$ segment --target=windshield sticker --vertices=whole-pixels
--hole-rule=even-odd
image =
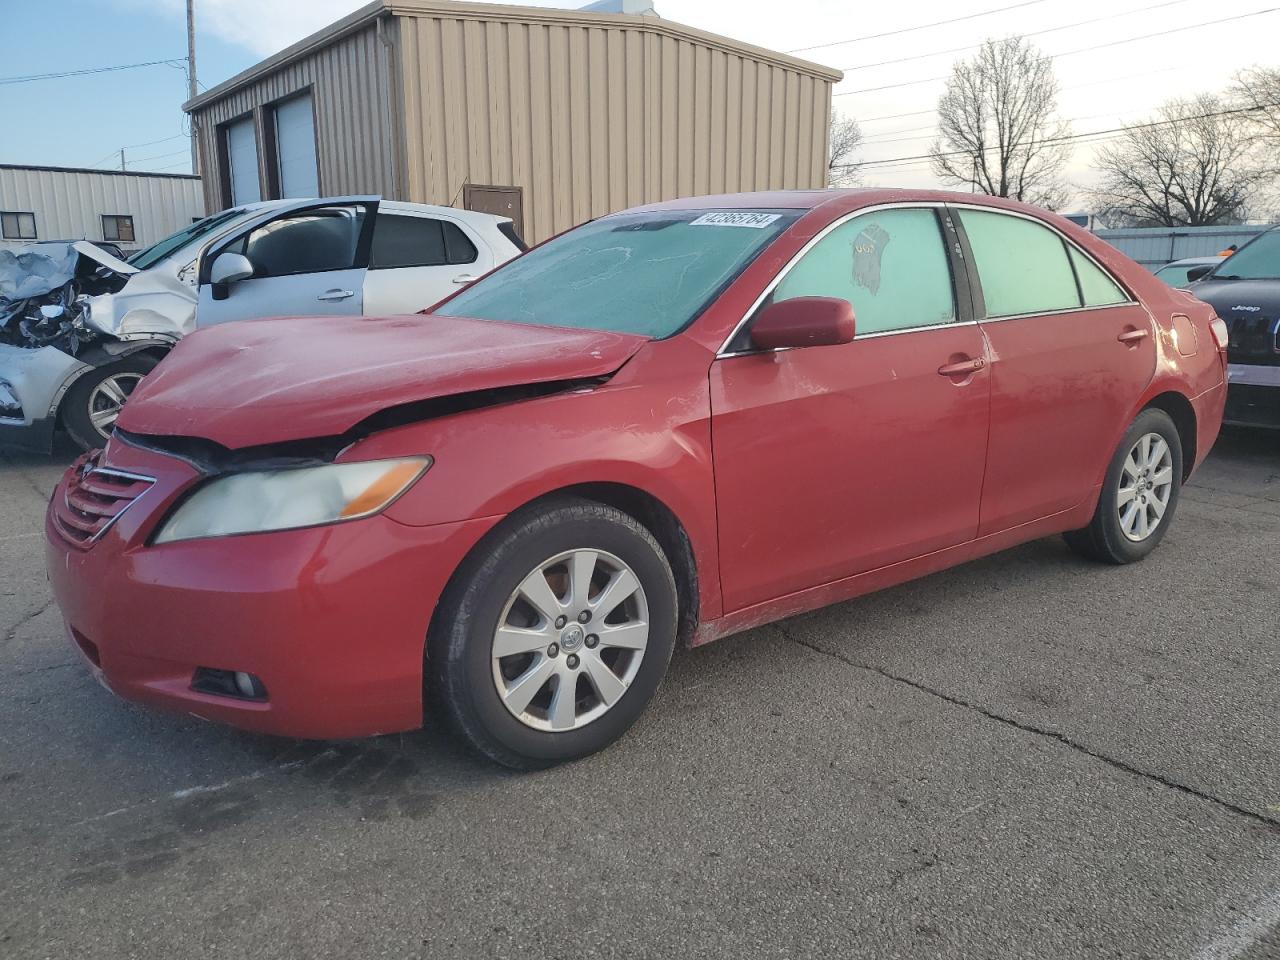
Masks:
[[[877,293],[881,279],[881,264],[884,251],[891,239],[888,233],[880,225],[872,223],[862,230],[853,241],[854,254],[853,275],[855,284],[866,289],[873,295]]]
[[[700,216],[690,222],[689,226],[719,226],[742,227],[757,229],[763,229],[778,220],[781,215],[750,212],[727,211],[723,212],[709,213]]]

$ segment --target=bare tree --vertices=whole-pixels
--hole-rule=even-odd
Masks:
[[[827,173],[827,186],[855,186],[860,180],[859,165],[852,160],[862,141],[862,134],[859,126],[855,119],[848,117],[837,117],[833,115],[830,122],[829,133],[829,157]]]
[[[1207,94],[1188,100],[1172,100],[1162,106],[1154,119],[1129,127],[1115,142],[1099,148],[1095,163],[1103,178],[1094,196],[1106,221],[1133,226],[1197,226],[1239,222],[1269,176],[1246,115],[1232,111],[1216,96]]]
[[[1256,66],[1241,71],[1236,74],[1231,92],[1233,100],[1250,111],[1245,116],[1262,143],[1267,146],[1274,166],[1272,172],[1280,174],[1280,129],[1280,69]]]
[[[1058,86],[1050,60],[1020,36],[986,41],[972,60],[956,62],[938,106],[940,136],[931,149],[934,173],[946,182],[993,195],[1012,198],[1055,208],[1066,202],[1067,189],[1060,177],[1071,151],[1064,139],[1071,133],[1068,125],[1055,118]]]

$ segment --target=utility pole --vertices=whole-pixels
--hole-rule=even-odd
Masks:
[[[126,168],[125,149],[123,146],[120,150],[120,170],[125,172]]]
[[[188,99],[194,99],[197,94],[197,84],[195,42],[194,0],[186,0],[186,14],[188,57]],[[193,174],[199,174],[197,135],[194,118],[187,118],[190,125],[191,145],[191,166]]]

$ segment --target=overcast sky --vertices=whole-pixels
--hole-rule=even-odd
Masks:
[[[999,0],[922,0],[892,4],[857,4],[844,0],[788,0],[784,3],[745,3],[740,0],[655,0],[664,17],[755,44],[796,54],[846,71],[833,102],[836,113],[859,118],[867,142],[859,158],[873,162],[918,156],[929,149],[937,99],[953,61],[986,38],[1022,33],[1052,56],[1061,87],[1060,112],[1077,134],[1106,130],[1147,116],[1166,98],[1224,89],[1237,68],[1255,63],[1280,64],[1280,12],[1250,15],[1269,8],[1269,0]],[[115,73],[26,83],[0,83],[0,116],[4,121],[0,162],[80,166],[118,166],[121,145],[131,168],[189,171],[179,106],[186,96],[182,68],[162,65]],[[3,0],[9,39],[0,79],[65,69],[146,61],[185,56],[184,0]],[[197,0],[199,76],[209,87],[363,4],[357,0]],[[867,182],[911,186],[935,186],[926,161],[867,169]],[[1078,145],[1069,174],[1078,185],[1090,182],[1093,145]],[[923,24],[968,18],[927,28]],[[572,6],[533,0],[539,6]]]

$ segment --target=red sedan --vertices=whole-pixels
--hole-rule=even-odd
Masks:
[[[47,515],[48,570],[70,634],[102,681],[121,696],[254,730],[313,739],[367,735],[420,727],[430,698],[471,745],[503,764],[531,768],[586,755],[620,737],[654,696],[676,644],[696,644],[907,580],[1058,532],[1081,554],[1118,565],[1143,558],[1172,524],[1181,485],[1215,442],[1225,401],[1226,331],[1209,306],[1169,287],[1067,220],[1014,202],[934,192],[869,190],[767,193],[690,199],[647,206],[591,221],[532,250],[420,316],[273,319],[216,327],[185,339],[133,394],[107,447],[75,464],[56,489]]]

